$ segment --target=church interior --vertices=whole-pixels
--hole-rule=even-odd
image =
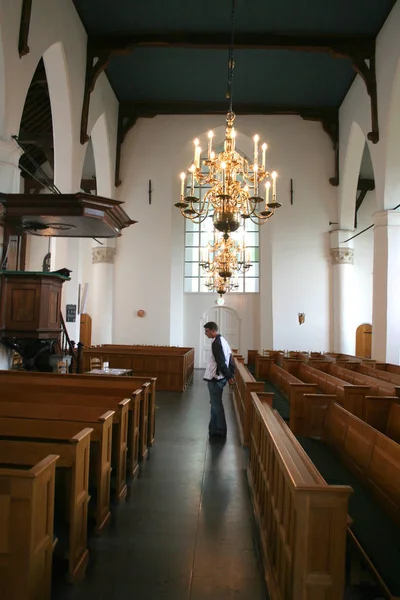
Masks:
[[[129,597],[145,600],[391,600],[400,599],[400,316],[397,282],[400,275],[400,2],[396,0],[280,0],[163,1],[95,0],[0,0],[0,584],[3,600],[118,600]],[[227,417],[224,436],[210,435],[218,385],[219,409]],[[225,349],[220,356],[205,331],[210,323],[216,325]],[[233,377],[222,373],[232,355]]]

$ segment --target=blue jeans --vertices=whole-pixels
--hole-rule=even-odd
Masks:
[[[207,382],[210,398],[211,412],[209,426],[209,435],[220,435],[225,436],[227,432],[227,428],[224,409],[222,400],[223,389],[227,381],[225,378],[220,380]]]

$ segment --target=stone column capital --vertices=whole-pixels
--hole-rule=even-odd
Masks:
[[[105,246],[103,247],[96,247],[92,248],[92,263],[95,264],[105,263],[110,264],[114,264],[115,260],[116,253],[116,249],[112,247]]]
[[[330,253],[331,257],[332,265],[347,264],[354,265],[354,249],[350,248],[331,248]]]

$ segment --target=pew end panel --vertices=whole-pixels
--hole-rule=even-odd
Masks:
[[[143,394],[141,389],[137,389],[131,394],[130,403],[131,409],[129,413],[128,452],[128,471],[132,477],[137,477],[139,470],[139,460],[142,455],[142,449],[143,437],[140,432],[141,429],[144,425],[142,421],[144,408],[143,403],[146,397],[146,393]]]
[[[57,505],[66,509],[66,522],[68,529],[66,554],[62,556],[68,560],[67,581],[75,582],[83,578],[88,564],[87,533],[87,522],[89,495],[88,490],[88,483],[91,428],[86,428],[64,443],[60,441],[44,441],[13,439],[0,439],[0,455],[5,462],[14,465],[34,465],[50,453],[60,455],[56,467],[58,472],[63,470],[68,473],[67,482],[67,489],[69,493],[66,498],[64,488],[62,494],[58,493],[56,485],[55,502],[55,509],[57,513]],[[57,543],[56,552],[64,552]]]
[[[88,562],[89,554],[87,547],[87,528],[88,514],[89,494],[88,490],[89,484],[90,437],[93,430],[90,428],[85,428],[71,439],[71,483],[69,504],[71,508],[71,520],[69,524],[69,545],[68,549],[69,567],[67,578],[69,582],[75,582],[83,578],[85,574]]]
[[[324,429],[327,411],[331,402],[337,402],[337,396],[330,394],[305,393],[301,395],[296,393],[295,398],[295,405],[291,404],[290,419],[290,428],[294,435],[318,438],[322,437]]]
[[[298,382],[300,383],[289,383],[289,402],[290,408],[289,421],[291,430],[295,432],[297,436],[301,434],[297,432],[302,430],[302,422],[304,418],[304,410],[303,405],[305,401],[304,394],[314,394],[317,390],[317,384],[309,384]]]
[[[25,470],[0,467],[0,578],[3,597],[15,600],[50,600],[53,545],[54,503],[55,469],[59,455],[49,455],[33,467]]]
[[[118,403],[116,412],[117,420],[113,434],[113,448],[112,452],[115,457],[116,462],[115,497],[116,501],[119,502],[125,499],[127,495],[127,488],[126,477],[128,461],[129,414],[129,409],[131,401],[130,398],[126,398]]]
[[[387,422],[386,435],[395,441],[400,444],[400,405],[396,402],[392,402],[390,407],[389,414]]]
[[[139,433],[139,456],[140,460],[145,461],[148,457],[148,447],[147,443],[148,437],[148,408],[149,404],[150,382],[147,382],[142,385],[141,393],[140,410],[139,424],[140,422]],[[136,389],[135,395],[138,391]]]
[[[271,392],[259,392],[261,391],[257,392],[257,395],[260,401],[263,405],[267,404],[271,409],[273,405],[274,394]]]
[[[270,371],[271,365],[274,361],[270,358],[257,355],[255,358],[255,376],[257,379],[268,380],[270,376]]]
[[[364,417],[365,411],[365,396],[369,394],[370,390],[370,386],[366,385],[343,385],[343,395],[340,401],[344,408],[353,414],[361,419]]]
[[[365,396],[365,402],[364,421],[376,429],[384,433],[386,432],[390,409],[391,405],[397,402],[393,396]]]

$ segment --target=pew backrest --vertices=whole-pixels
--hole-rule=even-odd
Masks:
[[[335,403],[331,403],[326,417],[324,434],[323,438],[326,443],[333,447],[347,466],[362,479],[398,525],[400,525],[400,479],[398,475],[400,471],[400,445]]]

